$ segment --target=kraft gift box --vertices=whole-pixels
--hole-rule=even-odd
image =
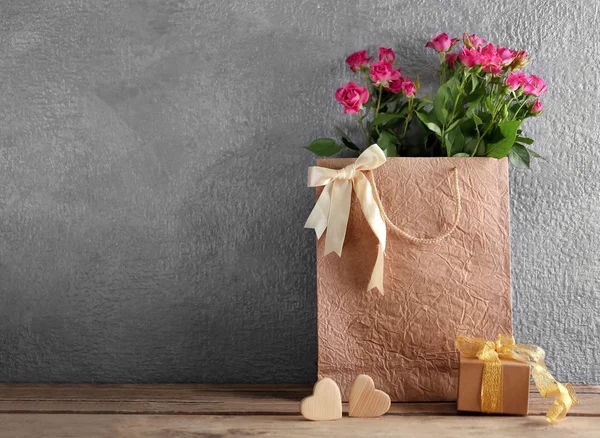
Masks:
[[[530,384],[530,366],[525,363],[509,359],[501,359],[503,376],[502,383],[502,414],[523,415],[528,415]],[[460,355],[457,407],[458,411],[481,412],[481,388],[484,362],[476,358],[467,357]]]

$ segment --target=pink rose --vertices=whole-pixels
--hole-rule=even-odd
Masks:
[[[354,114],[359,113],[362,108],[362,105],[368,101],[369,97],[369,93],[367,89],[359,86],[355,82],[350,82],[342,88],[337,89],[335,96],[336,100],[344,106],[344,114]]]
[[[498,74],[502,72],[502,70],[501,66],[496,63],[488,62],[490,63],[485,63],[482,69],[484,71],[491,74]]]
[[[416,86],[409,78],[405,78],[402,84],[402,90],[405,96],[409,98],[413,97],[416,94],[417,90]]]
[[[477,34],[467,35],[466,31],[463,35],[463,42],[467,48],[472,49],[476,49],[484,45],[487,42],[483,39],[478,37]]]
[[[527,76],[521,72],[516,73],[512,73],[507,77],[505,82],[511,91],[515,91],[521,87],[523,87],[528,84],[529,80]]]
[[[539,114],[544,108],[544,107],[540,101],[536,99],[536,100],[531,107],[531,114],[534,114],[539,115]]]
[[[398,93],[403,91],[403,87],[404,79],[400,76],[400,72],[398,70],[398,75],[394,74],[394,79],[392,79],[388,80],[388,86],[383,88],[386,90],[394,93]]]
[[[454,68],[455,63],[459,55],[455,53],[447,53],[445,57],[446,60],[451,68]]]
[[[466,47],[462,47],[461,51],[458,55],[460,62],[467,67],[470,68],[474,67],[474,66],[483,64],[484,60],[480,52],[474,49],[467,49]]]
[[[363,67],[368,67],[370,62],[372,59],[370,56],[369,58],[366,50],[362,50],[354,53],[347,57],[346,62],[349,66],[352,71],[355,72],[359,71]]]
[[[484,46],[479,48],[478,50],[484,58],[485,61],[490,62],[496,60],[500,61],[496,48],[493,43],[488,43],[488,44]]]
[[[501,72],[502,58],[500,57],[496,48],[493,44],[490,43],[483,47],[479,49],[477,49],[480,53],[483,59],[483,70],[489,73],[493,74],[497,74]]]
[[[395,60],[395,55],[394,51],[390,48],[379,47],[379,61],[387,61],[393,64]]]
[[[529,61],[529,57],[525,51],[521,50],[522,51],[517,52],[510,66],[511,69],[514,70],[521,69],[528,65]]]
[[[534,75],[529,76],[527,84],[525,84],[524,89],[524,94],[532,95],[538,97],[546,93],[547,91],[547,86],[544,80]]]
[[[531,109],[531,114],[538,114],[543,110],[543,106],[541,101],[537,100],[536,100],[532,106]]]
[[[385,60],[373,63],[370,68],[370,74],[375,86],[383,85],[383,86],[388,89],[393,81],[401,80],[401,74],[400,70],[394,70],[392,64]]]
[[[511,64],[513,60],[517,54],[517,51],[498,46],[497,48],[497,52],[498,56],[502,59],[501,64],[504,65]]]
[[[447,52],[459,41],[457,38],[451,39],[446,33],[442,33],[431,39],[433,40],[429,42],[424,46],[427,47],[432,48],[438,52]]]

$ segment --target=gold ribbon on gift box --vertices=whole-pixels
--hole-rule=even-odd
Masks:
[[[532,371],[532,376],[538,390],[543,397],[554,396],[554,402],[546,416],[548,422],[553,423],[565,417],[570,407],[579,403],[572,384],[563,384],[556,381],[547,370],[545,364],[545,351],[534,345],[516,344],[513,336],[506,334],[500,334],[495,342],[481,338],[459,336],[456,341],[456,346],[461,353],[468,357],[475,357],[484,362],[481,390],[481,411],[488,413],[502,413],[503,371],[501,359],[511,359],[531,365]]]

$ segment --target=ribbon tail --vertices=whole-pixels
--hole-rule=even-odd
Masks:
[[[555,399],[553,404],[548,411],[546,415],[546,420],[550,423],[554,423],[564,418],[567,414],[572,405],[577,404],[577,398],[572,385],[568,384],[564,385],[557,382],[557,394],[555,394]]]
[[[384,277],[384,250],[380,243],[378,246],[378,253],[375,265],[372,272],[368,287],[368,291],[373,289],[377,289],[381,295],[384,295],[383,281]]]
[[[332,184],[327,184],[324,188],[308,218],[304,226],[306,228],[312,228],[315,230],[318,240],[320,238],[327,227],[331,202],[331,198]]]
[[[376,287],[383,296],[384,293],[383,281],[384,279],[384,257],[386,245],[386,227],[381,215],[379,208],[374,198],[372,188],[365,175],[361,171],[354,180],[354,189],[359,200],[365,217],[375,235],[379,241],[377,258],[368,287],[369,291]]]
[[[325,255],[334,252],[341,257],[350,212],[352,188],[352,181],[344,180],[336,180],[332,182],[331,195],[331,199],[330,212],[328,220],[328,230],[326,235],[325,248]]]
[[[550,423],[554,423],[564,418],[567,414],[570,408],[578,403],[578,399],[572,385],[559,383],[553,378],[544,366],[537,364],[532,368],[532,376],[538,390],[543,397],[554,396],[555,398],[553,403],[546,415],[546,420]]]

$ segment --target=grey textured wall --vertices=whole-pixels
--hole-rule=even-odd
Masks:
[[[395,48],[406,73],[414,76],[437,57],[422,46],[437,32],[475,32],[510,47],[525,47],[534,55],[532,70],[547,79],[551,92],[544,99],[546,114],[526,127],[547,161],[537,161],[532,171],[512,171],[512,231],[515,327],[519,339],[546,347],[555,376],[575,382],[600,383],[599,312],[600,151],[599,56],[598,8],[590,1],[422,1],[275,0],[245,1],[5,0],[0,3],[0,382],[311,382],[316,372],[314,236],[302,228],[315,196],[305,185],[306,168],[314,159],[301,147],[315,137],[334,134],[333,124],[351,125],[332,98],[333,90],[351,78],[342,61],[351,51],[383,45]]]

